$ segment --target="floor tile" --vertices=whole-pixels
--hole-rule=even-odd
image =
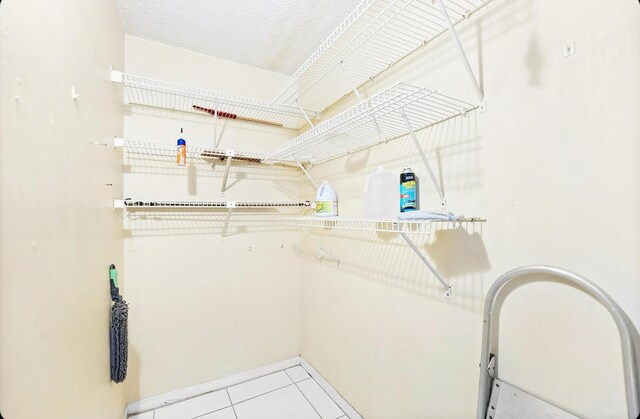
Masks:
[[[149,411],[144,413],[138,414],[134,416],[129,417],[129,419],[154,419],[154,413],[153,411]]]
[[[236,419],[236,417],[232,407],[228,407],[202,416],[198,416],[197,419]]]
[[[295,382],[301,381],[310,378],[309,374],[300,366],[296,366],[291,368],[285,370],[285,371],[290,378]]]
[[[238,419],[319,419],[319,416],[295,385],[290,386],[274,391],[238,404],[234,406]]]
[[[297,385],[304,395],[306,397],[323,419],[336,419],[339,417],[344,415],[344,413],[319,385],[312,379],[308,379],[297,383]]]
[[[230,406],[231,404],[228,396],[226,390],[221,390],[209,393],[158,409],[155,412],[155,419],[190,419]]]
[[[262,377],[234,386],[228,388],[229,395],[233,404],[261,395],[294,383],[283,370],[275,373]]]

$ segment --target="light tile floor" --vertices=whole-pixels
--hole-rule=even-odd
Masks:
[[[297,366],[220,390],[198,396],[151,411],[131,416],[130,419],[290,419],[348,419],[345,414],[309,374],[301,366]]]

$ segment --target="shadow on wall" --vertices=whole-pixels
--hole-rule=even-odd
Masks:
[[[249,210],[236,208],[230,216],[228,227],[226,224],[227,212],[226,208],[216,209],[195,209],[181,210],[171,209],[137,210],[128,211],[123,218],[124,232],[124,237],[192,235],[218,235],[223,238],[222,234],[226,231],[224,238],[247,233],[268,233],[292,231],[298,231],[298,227],[283,225],[281,221],[282,217],[296,215],[306,215],[309,211],[307,206],[301,211],[296,207],[289,208],[285,207],[280,209],[253,209]]]
[[[299,256],[330,268],[382,283],[405,291],[424,296],[440,301],[444,300],[444,290],[436,279],[412,251],[396,233],[352,231],[326,229],[310,232],[318,241],[306,240],[301,247],[293,249]],[[483,274],[491,268],[482,238],[481,229],[477,224],[472,224],[465,228],[451,228],[453,223],[437,223],[443,225],[433,228],[444,228],[437,231],[433,241],[426,243],[427,237],[412,237],[420,249],[427,249],[427,256],[438,270],[453,287],[454,291],[453,298],[449,303],[475,311],[481,311],[484,299]],[[319,243],[340,260],[339,264],[329,259],[319,258],[318,247]]]
[[[128,350],[128,359],[127,376],[124,383],[126,396],[126,403],[139,400],[140,398],[140,381],[141,363],[139,352],[134,346],[130,344]]]

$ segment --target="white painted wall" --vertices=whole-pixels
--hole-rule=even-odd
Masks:
[[[52,2],[7,0],[0,7],[0,261],[0,409],[4,418],[21,419],[45,418],[62,419],[88,418],[109,419],[121,417],[125,402],[123,386],[111,383],[109,372],[109,317],[111,304],[108,277],[108,264],[115,263],[122,272],[123,249],[122,228],[112,209],[112,196],[122,194],[121,161],[103,146],[90,145],[91,140],[104,143],[112,136],[122,134],[123,122],[122,91],[109,81],[109,65],[123,66],[124,38],[115,1],[86,1],[68,0]],[[81,96],[74,101],[69,96],[73,85]]]
[[[178,213],[171,211],[162,213],[131,214],[125,221],[125,257],[128,282],[125,296],[130,305],[130,373],[127,383],[127,400],[133,401],[299,355],[300,335],[300,299],[299,260],[294,253],[299,235],[286,226],[258,227],[243,215],[232,216],[230,234],[223,243],[221,235],[225,212]],[[191,161],[186,168],[177,167],[173,158],[167,161],[125,156],[125,196],[136,199],[197,200],[298,201],[300,173],[294,170],[259,168],[233,163],[224,199],[220,194],[224,163],[212,167]],[[125,37],[125,70],[131,73],[234,94],[270,98],[285,79],[283,75],[131,37]],[[129,105],[125,109],[125,138],[175,144],[180,128],[184,128],[187,145],[209,147],[215,145],[213,118]],[[221,147],[244,151],[269,151],[295,134],[291,131],[227,120],[217,131]],[[253,221],[262,217],[253,210]]]
[[[302,355],[367,418],[469,418],[475,416],[482,321],[481,311],[486,290],[501,273],[524,264],[550,264],[570,269],[590,278],[607,291],[640,327],[640,223],[640,171],[639,167],[640,105],[640,6],[631,0],[613,3],[569,1],[495,1],[459,30],[475,72],[480,73],[489,109],[422,131],[418,137],[443,180],[450,209],[472,216],[485,216],[489,222],[470,231],[440,231],[420,245],[454,287],[454,299],[446,301],[438,284],[402,240],[391,235],[347,232],[318,232],[325,245],[341,258],[341,266],[313,259],[313,245],[305,238],[306,258],[303,264],[303,318]],[[595,418],[624,418],[625,407],[619,341],[612,321],[598,305],[576,291],[556,285],[532,285],[517,291],[505,305],[502,324],[501,374],[504,379],[581,416]],[[365,177],[380,163],[398,175],[406,162],[421,176],[422,206],[436,209],[440,201],[409,138],[313,168],[315,178],[329,180],[338,192],[341,216],[361,216]],[[368,96],[397,81],[426,86],[473,101],[473,94],[449,38],[442,38],[364,89]],[[576,55],[563,59],[564,44],[575,41]],[[354,102],[336,105],[335,112]]]

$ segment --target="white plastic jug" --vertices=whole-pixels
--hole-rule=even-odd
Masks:
[[[378,166],[375,172],[371,173],[367,178],[364,191],[364,208],[363,213],[366,218],[396,219],[398,215],[397,192],[397,179],[393,174],[385,170],[383,166]]]
[[[317,216],[337,216],[338,212],[338,208],[337,197],[336,193],[329,183],[330,182],[324,180],[318,189],[316,197],[316,212],[315,212]]]

